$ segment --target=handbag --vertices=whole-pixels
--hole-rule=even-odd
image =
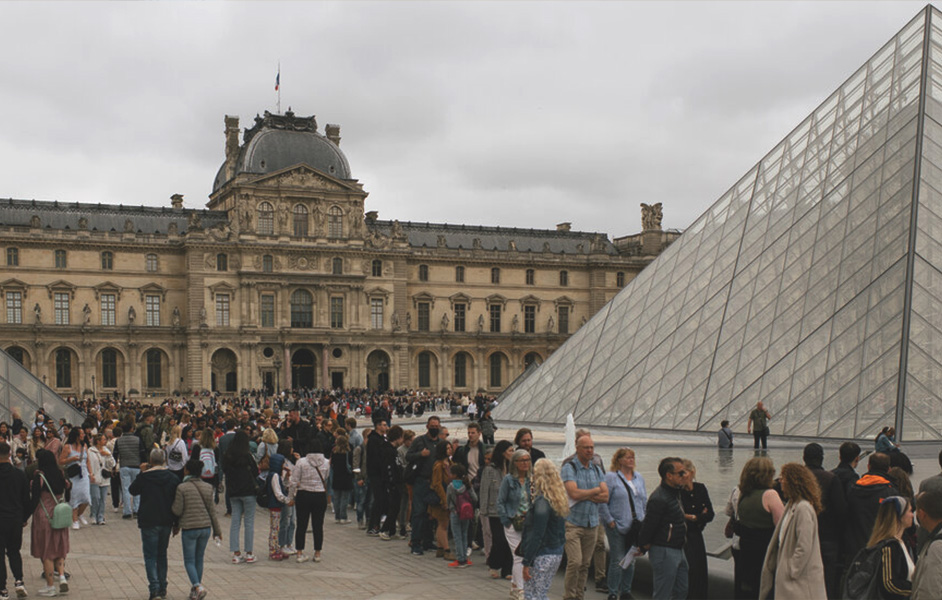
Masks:
[[[65,469],[65,473],[68,478],[81,477],[82,475],[81,466],[77,463],[70,463]]]
[[[626,546],[630,548],[635,545],[641,530],[642,524],[638,519],[636,513],[632,490],[625,480],[619,475],[617,475],[624,486],[628,495],[632,518],[632,522],[626,535]]]
[[[51,516],[42,501],[39,502],[49,521],[51,529],[67,529],[72,523],[72,508],[65,500],[65,495],[60,499],[55,496],[50,485],[41,471],[39,474],[53,498],[57,502]]]

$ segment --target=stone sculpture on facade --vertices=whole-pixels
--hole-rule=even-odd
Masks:
[[[650,205],[641,202],[642,216],[642,227],[644,231],[655,230],[661,230],[662,214],[662,203],[658,203]]]

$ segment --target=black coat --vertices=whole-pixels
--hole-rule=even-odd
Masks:
[[[152,468],[140,473],[130,485],[129,490],[132,495],[140,496],[140,507],[138,513],[138,527],[142,529],[157,526],[173,526],[177,521],[177,517],[171,512],[177,486],[180,482],[179,478],[172,472],[164,468]]]
[[[844,544],[843,551],[845,558],[852,559],[860,549],[865,546],[873,529],[880,503],[883,498],[900,494],[896,488],[892,486],[884,473],[876,472],[868,472],[850,487],[847,494],[847,521],[844,530]]]

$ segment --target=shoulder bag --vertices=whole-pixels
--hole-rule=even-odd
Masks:
[[[626,546],[630,548],[635,545],[642,526],[642,524],[637,518],[633,495],[631,488],[623,478],[620,473],[616,473],[616,475],[623,484],[628,495],[632,518],[632,522],[626,535]]]
[[[39,474],[56,503],[51,516],[40,498],[39,502],[49,521],[51,529],[67,529],[72,523],[72,507],[64,500],[65,494],[61,499],[56,497],[44,475],[40,472]]]

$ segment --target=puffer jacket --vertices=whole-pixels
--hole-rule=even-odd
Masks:
[[[680,490],[671,488],[661,483],[649,497],[646,508],[646,512],[638,540],[638,547],[653,546],[659,546],[671,548],[683,548],[686,537],[686,521],[680,498]]]
[[[207,527],[212,527],[213,537],[221,537],[220,530],[213,502],[213,488],[198,477],[188,476],[177,486],[171,511],[179,518],[179,526],[181,530],[200,529]]]

